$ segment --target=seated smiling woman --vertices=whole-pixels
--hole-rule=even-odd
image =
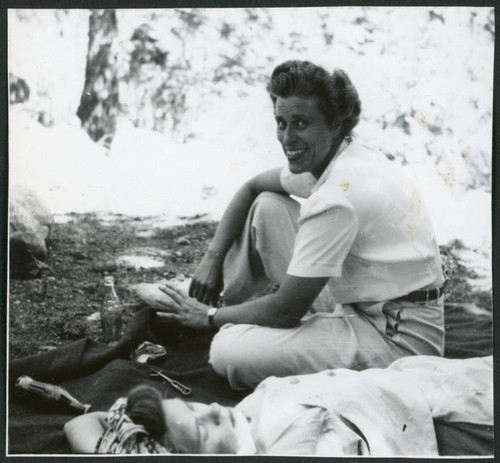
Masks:
[[[382,153],[361,143],[352,131],[359,121],[360,101],[357,92],[347,75],[339,69],[331,73],[307,61],[287,61],[274,69],[268,87],[274,109],[278,138],[287,160],[288,166],[261,173],[244,184],[227,207],[211,243],[195,273],[187,296],[170,284],[161,289],[170,297],[165,305],[171,319],[191,327],[215,326],[220,329],[211,344],[210,361],[216,371],[227,378],[233,388],[253,388],[265,377],[312,373],[329,368],[365,369],[371,367],[385,367],[398,358],[419,354],[441,356],[444,348],[443,294],[444,280],[439,252],[430,218],[417,188],[416,181]],[[271,282],[280,286],[277,292],[258,297]],[[224,305],[217,309],[209,306],[215,304],[223,289]],[[304,198],[301,205],[291,195]]]

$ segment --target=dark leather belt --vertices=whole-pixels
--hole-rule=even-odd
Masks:
[[[404,296],[394,299],[396,301],[405,301],[415,303],[427,303],[430,301],[439,299],[443,295],[446,283],[446,281],[441,287],[427,290],[418,290],[410,293]]]

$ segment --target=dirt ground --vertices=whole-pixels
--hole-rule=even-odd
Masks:
[[[128,286],[134,284],[174,278],[183,279],[192,276],[216,229],[216,223],[192,219],[182,226],[162,227],[157,218],[139,218],[117,215],[87,214],[67,214],[62,222],[54,225],[49,244],[48,269],[43,270],[38,278],[26,280],[10,279],[9,288],[9,355],[11,359],[33,354],[56,347],[86,336],[99,342],[101,336],[99,320],[95,316],[99,311],[102,299],[103,275],[114,275],[118,295],[122,301],[124,325],[137,310],[140,304]],[[457,242],[441,248],[443,259],[450,271],[451,281],[448,287],[447,302],[470,302],[483,309],[491,310],[491,296],[489,291],[472,289],[470,281],[477,277],[473,269],[467,269],[459,258],[461,244]],[[157,266],[149,267],[145,264],[153,262]]]
[[[171,228],[156,228],[154,219],[142,219],[119,215],[107,216],[96,214],[69,214],[67,223],[55,223],[51,234],[47,263],[51,270],[43,270],[39,278],[24,280],[10,280],[9,291],[9,349],[10,359],[32,354],[64,344],[86,336],[99,341],[101,336],[99,321],[93,320],[92,314],[98,313],[103,296],[103,275],[113,275],[117,292],[122,303],[124,325],[137,309],[138,301],[128,287],[132,284],[191,276],[207,247],[216,227],[214,222],[195,222]],[[157,262],[161,266],[149,268],[137,268],[136,260],[141,264],[141,258],[144,263]],[[126,256],[135,256],[135,261],[129,262]]]

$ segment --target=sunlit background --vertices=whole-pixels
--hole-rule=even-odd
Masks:
[[[276,134],[270,99],[265,90],[266,79],[277,64],[289,58],[308,59],[329,69],[343,68],[357,87],[364,107],[357,134],[414,173],[433,216],[440,245],[459,239],[475,252],[489,272],[491,248],[491,158],[494,28],[493,8],[405,8],[330,7],[326,8],[112,10],[8,10],[8,61],[11,90],[10,120],[10,184],[21,184],[34,189],[60,221],[70,212],[106,211],[140,216],[161,215],[167,223],[179,223],[181,217],[204,215],[217,221],[235,190],[245,179],[267,168],[284,164]],[[96,96],[108,102],[94,106],[92,123],[83,124],[78,116],[85,112],[86,99]],[[86,85],[86,72],[97,74],[92,93]],[[99,65],[99,53],[106,57]]]

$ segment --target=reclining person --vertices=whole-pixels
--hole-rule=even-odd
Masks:
[[[493,425],[493,365],[491,356],[462,360],[425,356],[399,359],[386,369],[370,369],[359,372],[345,369],[329,370],[315,374],[281,378],[268,378],[234,408],[214,404],[208,405],[175,399],[162,400],[160,393],[150,386],[138,386],[130,392],[127,399],[119,399],[108,412],[96,412],[74,418],[65,425],[65,432],[74,453],[175,453],[307,455],[339,456],[344,455],[399,456],[437,456],[438,452],[433,420]]]
[[[227,207],[208,250],[196,270],[187,296],[168,284],[162,289],[171,299],[166,305],[170,318],[184,325],[198,328],[212,325],[220,329],[211,344],[210,361],[216,371],[228,379],[232,388],[253,388],[266,377],[313,373],[332,368],[362,369],[387,366],[396,359],[415,354],[442,356],[444,347],[443,282],[442,264],[431,221],[413,180],[381,153],[360,143],[352,131],[359,121],[360,101],[356,89],[343,71],[337,70],[332,74],[307,61],[286,61],[273,71],[268,88],[273,103],[278,136],[289,166],[263,172],[243,185]],[[258,297],[270,282],[280,285],[278,292]],[[225,304],[218,309],[210,306],[216,303],[223,288]],[[290,195],[306,198],[301,206]]]

